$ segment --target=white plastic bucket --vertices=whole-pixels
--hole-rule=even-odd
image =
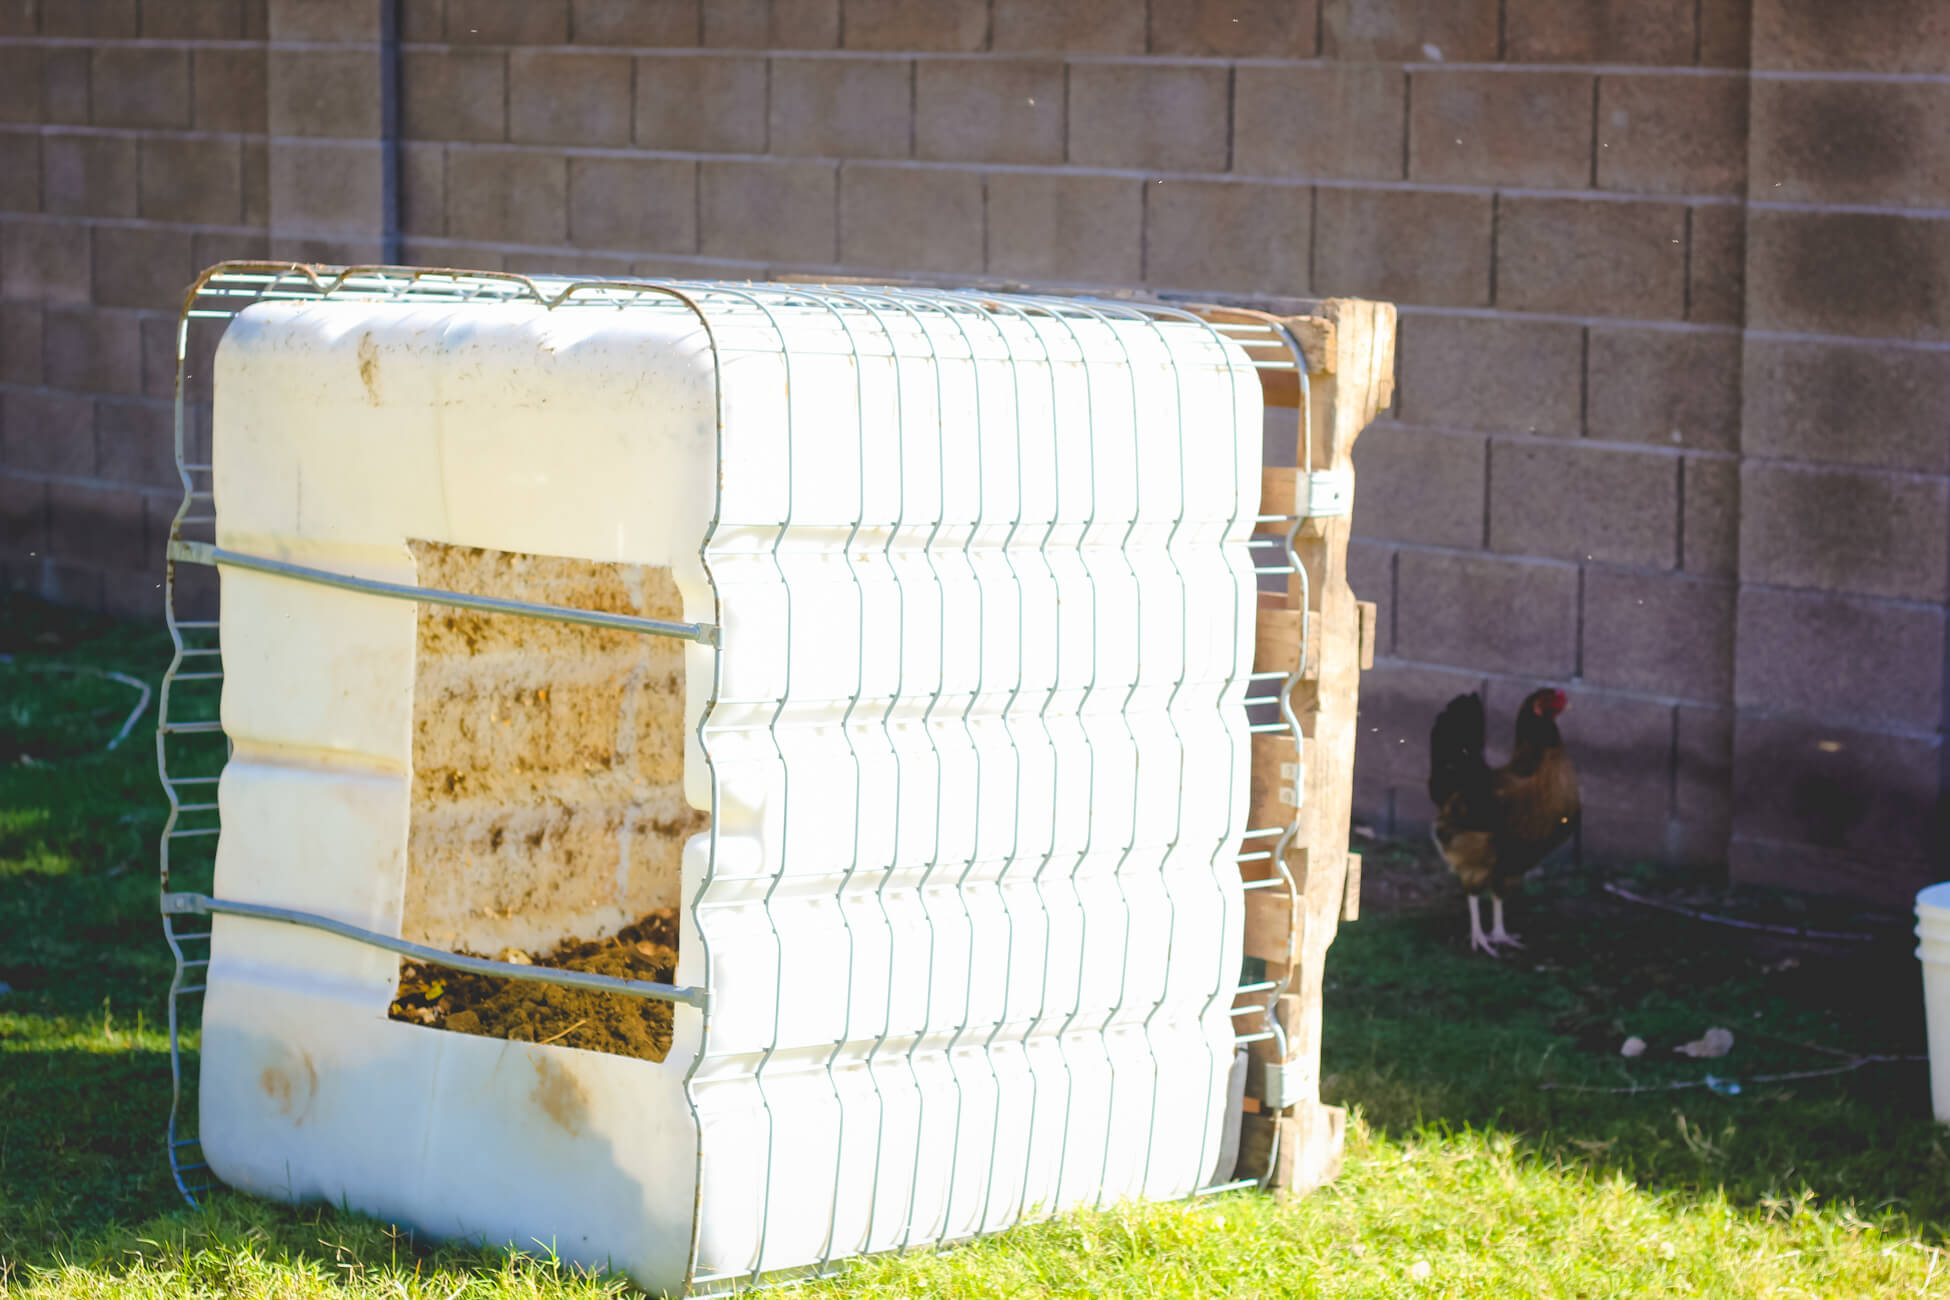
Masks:
[[[1950,1123],[1950,881],[1922,889],[1916,897],[1917,933],[1920,942],[1917,951],[1923,974],[1933,1110],[1937,1122]]]

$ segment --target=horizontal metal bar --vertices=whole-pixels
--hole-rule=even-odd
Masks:
[[[162,724],[159,730],[164,734],[207,734],[220,732],[224,729],[220,720]]]
[[[1269,851],[1261,851],[1248,854],[1242,854],[1236,860],[1240,862],[1247,862],[1269,860],[1274,855]]]
[[[167,833],[166,838],[190,838],[216,836],[220,834],[220,828],[216,827],[203,828],[173,829]]]
[[[183,777],[164,777],[164,784],[169,786],[186,785],[207,785],[218,784],[222,777],[212,776],[195,778]]]
[[[196,804],[178,804],[176,811],[182,813],[216,811],[221,807],[217,802]]]
[[[1289,725],[1283,722],[1248,726],[1248,733],[1257,734],[1262,734],[1278,732],[1289,732],[1293,730]]]
[[[1274,877],[1266,879],[1244,882],[1241,890],[1252,891],[1283,887],[1287,882],[1284,877]],[[1269,858],[1273,855],[1269,853],[1263,856]]]
[[[1248,995],[1261,992],[1269,991],[1280,986],[1281,981],[1264,981],[1241,986],[1235,991],[1235,995]]]
[[[180,1175],[186,1173],[209,1168],[208,1163],[199,1161],[191,1164],[177,1166],[176,1172]]]
[[[1196,1197],[1210,1196],[1239,1190],[1256,1189],[1260,1186],[1260,1179],[1243,1179],[1221,1184],[1217,1184],[1195,1190],[1192,1195]]]
[[[1234,1040],[1235,1047],[1247,1045],[1259,1041],[1267,1041],[1276,1037],[1273,1031],[1265,1031],[1247,1035],[1236,1036]],[[1257,1009],[1264,1010],[1263,1006]]]
[[[328,917],[278,907],[216,899],[196,893],[169,893],[162,895],[161,908],[166,915],[230,915],[294,925],[319,930],[429,964],[491,976],[681,1003],[703,1008],[708,1000],[707,990],[648,981],[626,980],[585,972],[514,964],[449,952],[365,930]]]
[[[222,671],[179,673],[170,680],[177,683],[210,680],[222,680],[225,675]]]
[[[201,1138],[192,1137],[173,1140],[170,1145],[175,1148],[198,1144]]]
[[[177,996],[183,996],[205,991],[207,988],[207,984],[197,984],[195,985],[185,985],[180,987],[176,990]]]
[[[674,638],[716,647],[720,630],[713,624],[669,621],[451,592],[437,589],[382,582],[235,552],[204,543],[172,541],[168,549],[169,558],[188,562],[241,569],[362,593],[486,612],[514,615]]]

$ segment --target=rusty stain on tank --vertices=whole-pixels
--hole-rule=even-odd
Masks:
[[[359,373],[366,392],[369,405],[379,406],[379,395],[377,390],[378,352],[372,334],[368,331],[362,335],[357,350]]]
[[[267,1065],[260,1074],[259,1088],[277,1107],[279,1113],[291,1119],[294,1127],[302,1125],[309,1113],[317,1085],[316,1070],[308,1053],[299,1051],[298,1064],[302,1066],[304,1077],[301,1084],[289,1064]]]
[[[588,1094],[580,1081],[563,1066],[544,1057],[539,1057],[532,1060],[537,1076],[537,1083],[530,1096],[550,1119],[571,1136],[582,1132],[588,1109]]]

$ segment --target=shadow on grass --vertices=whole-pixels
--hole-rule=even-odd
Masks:
[[[1821,1204],[1851,1203],[1864,1215],[1892,1214],[1933,1240],[1950,1228],[1950,1146],[1931,1120],[1927,1065],[1920,1061],[1882,1062],[1824,1076],[1768,1083],[1754,1076],[1830,1070],[1857,1056],[1920,1056],[1925,1050],[1920,977],[1910,937],[1897,918],[1886,918],[1868,943],[1815,942],[1725,928],[1643,908],[1598,891],[1594,876],[1571,872],[1538,881],[1510,914],[1527,947],[1496,962],[1466,950],[1466,913],[1457,889],[1345,926],[1330,953],[1323,1037],[1323,1095],[1331,1103],[1360,1106],[1377,1129],[1401,1134],[1428,1123],[1502,1130],[1545,1159],[1620,1172],[1644,1186],[1687,1194],[1723,1193],[1738,1205],[1765,1206],[1810,1190]],[[1731,1030],[1735,1048],[1720,1059],[1693,1060],[1673,1050],[1713,1026]],[[1862,918],[1844,905],[1801,900],[1809,912],[1803,927],[1861,929]],[[1644,1056],[1627,1060],[1619,1048],[1632,1035],[1648,1042]],[[1644,1088],[1616,1094],[1576,1089]]]

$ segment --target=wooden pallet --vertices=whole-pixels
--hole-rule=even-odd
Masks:
[[[1300,750],[1283,734],[1257,734],[1253,741],[1250,827],[1288,824],[1297,810],[1300,828],[1285,856],[1297,888],[1297,907],[1283,889],[1257,890],[1246,894],[1245,952],[1265,962],[1267,979],[1287,983],[1274,1013],[1285,1039],[1253,1042],[1236,1177],[1265,1178],[1281,1194],[1302,1193],[1334,1177],[1340,1165],[1345,1114],[1318,1101],[1324,959],[1340,922],[1358,916],[1360,858],[1348,852],[1359,672],[1373,664],[1376,607],[1356,600],[1345,577],[1350,518],[1341,515],[1305,520],[1294,543],[1307,578],[1290,577],[1285,592],[1263,593],[1256,642],[1256,672],[1288,668],[1299,658],[1302,591],[1308,608],[1305,670],[1291,698],[1303,735]],[[1339,298],[1322,301],[1277,300],[1192,308],[1215,322],[1259,320],[1283,324],[1299,342],[1309,370],[1313,468],[1348,472],[1356,437],[1392,399],[1396,315],[1392,305]],[[1305,495],[1297,469],[1269,465],[1263,472],[1261,515],[1288,514]],[[1294,412],[1294,461],[1304,461],[1297,375],[1262,370],[1265,404]],[[1281,1068],[1288,1105],[1275,1110],[1263,1103],[1267,1065]],[[1243,1035],[1265,1029],[1265,1014],[1246,1012],[1236,1019]],[[1276,874],[1271,861],[1241,863],[1248,881]],[[1267,994],[1241,995],[1237,1005],[1264,1005]],[[1255,348],[1255,356],[1271,359],[1286,349]],[[1268,524],[1261,529],[1284,534],[1287,524]]]

